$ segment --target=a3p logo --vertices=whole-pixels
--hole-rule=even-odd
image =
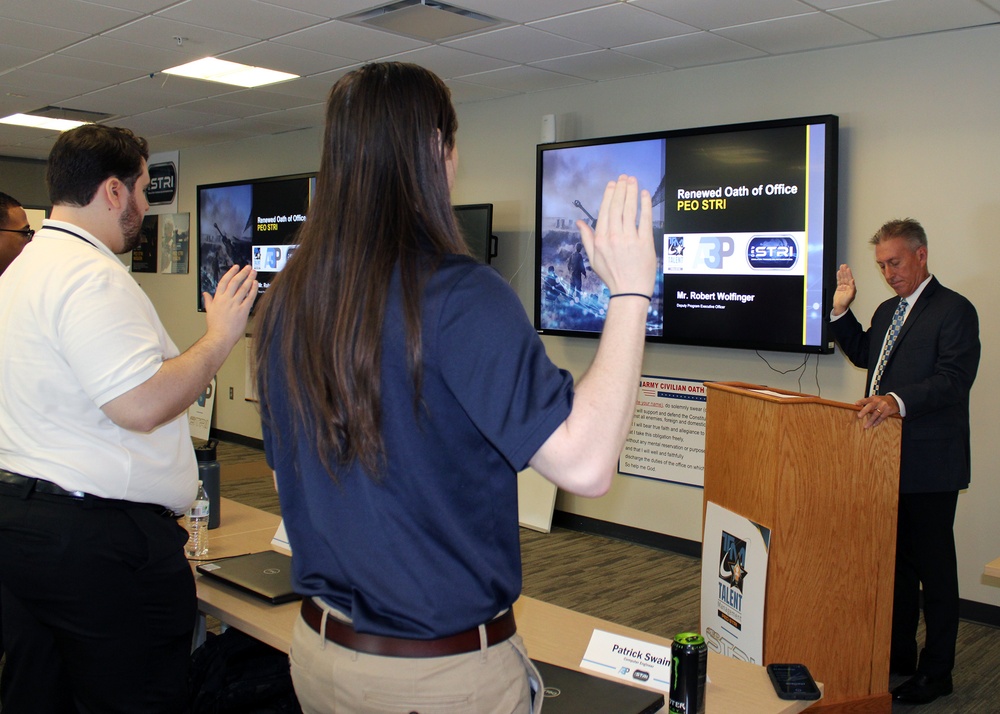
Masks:
[[[714,270],[722,270],[724,258],[732,255],[734,251],[734,240],[728,236],[703,236],[699,242],[696,263],[701,263],[707,268]]]
[[[773,269],[790,269],[795,265],[797,258],[797,244],[792,236],[783,235],[775,236],[753,236],[747,246],[747,261],[752,268],[760,269],[764,268]]]

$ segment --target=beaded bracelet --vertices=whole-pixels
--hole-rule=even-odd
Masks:
[[[645,298],[651,302],[652,297],[641,293],[627,292],[629,293],[623,293],[613,294],[609,296],[609,299],[620,297],[625,297],[629,296]]]

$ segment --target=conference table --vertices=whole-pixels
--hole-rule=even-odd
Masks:
[[[594,676],[602,674],[581,668],[580,663],[595,629],[669,647],[670,640],[522,595],[513,607],[518,630],[532,658],[566,668],[584,671]],[[289,649],[293,625],[298,615],[299,603],[272,605],[254,596],[204,577],[195,572],[200,613],[217,619],[287,653]],[[764,667],[728,658],[709,651],[708,664],[709,683],[706,688],[706,714],[737,711],[752,711],[758,714],[788,714],[805,710],[812,702],[785,701],[776,696]],[[209,554],[202,560],[207,562],[232,556],[272,549],[271,541],[280,522],[279,516],[224,498],[220,502],[220,527],[209,532]]]

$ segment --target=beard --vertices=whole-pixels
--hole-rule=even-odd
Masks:
[[[139,211],[134,195],[130,195],[126,209],[119,218],[119,226],[123,239],[123,247],[122,254],[131,252],[140,242],[141,229],[143,221],[143,212]]]

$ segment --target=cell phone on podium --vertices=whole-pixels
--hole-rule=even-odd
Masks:
[[[820,698],[821,693],[816,683],[812,677],[806,665],[798,663],[774,663],[766,665],[766,669],[777,694],[779,698],[786,700],[816,700]]]

